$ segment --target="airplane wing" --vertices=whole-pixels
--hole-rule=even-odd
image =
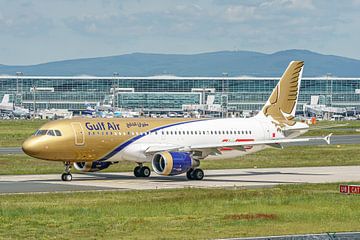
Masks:
[[[162,151],[181,151],[185,152],[198,151],[211,151],[217,153],[222,153],[217,149],[226,148],[233,148],[239,150],[245,151],[245,146],[249,146],[264,145],[277,148],[283,148],[283,144],[287,144],[296,143],[303,145],[314,145],[312,141],[319,140],[323,141],[323,144],[330,144],[330,139],[332,135],[331,133],[325,137],[300,138],[294,139],[283,139],[261,140],[257,141],[237,142],[224,142],[216,144],[204,144],[188,146],[181,146],[183,147],[177,146],[151,146],[146,149],[145,153],[150,154]]]

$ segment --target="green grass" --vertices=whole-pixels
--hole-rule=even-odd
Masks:
[[[360,209],[359,196],[342,195],[338,192],[338,184],[318,184],[316,185],[295,185],[281,186],[269,189],[245,190],[201,189],[188,189],[145,191],[39,194],[5,195],[1,196],[0,207],[0,238],[5,239],[137,239],[201,239],[290,234],[334,232],[359,230]]]
[[[324,146],[315,146],[289,147],[282,150],[274,149],[268,149],[239,158],[224,160],[205,160],[201,162],[202,169],[223,169],[246,168],[295,167],[326,166],[335,166],[360,165],[360,152],[359,145],[326,145]],[[0,155],[0,174],[33,174],[60,173],[64,170],[61,162],[54,162],[35,159],[22,154],[16,154],[14,155]],[[121,162],[116,164],[101,172],[117,172],[132,171],[136,164],[129,162]]]
[[[42,125],[47,122],[44,120],[0,120],[0,147],[21,146],[22,142],[32,134]]]
[[[314,125],[310,125],[310,131],[309,131],[303,135],[306,136],[323,136],[332,133],[335,135],[347,135],[360,134],[360,132],[357,132],[356,129],[360,129],[360,121],[319,121]],[[329,128],[321,128],[323,127],[331,127]]]

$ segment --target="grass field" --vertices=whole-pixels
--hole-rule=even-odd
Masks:
[[[345,231],[355,231],[360,229],[360,213],[359,196],[341,195],[338,191],[338,184],[320,184],[316,185],[297,185],[281,186],[269,189],[245,190],[201,189],[164,190],[148,191],[75,193],[5,195],[1,196],[0,207],[0,239],[6,239],[153,239],[199,239],[306,233],[334,232]]]
[[[43,124],[47,122],[44,120],[0,120],[0,147],[21,146],[22,142],[39,128]],[[309,128],[313,129],[303,136],[317,136],[326,135],[330,133],[334,133],[334,135],[353,134],[360,134],[360,132],[356,132],[355,130],[360,128],[360,121],[343,121],[339,122],[329,121],[322,121],[317,124]],[[316,129],[325,126],[335,126],[334,128],[328,129]],[[343,126],[336,126],[341,125]]]
[[[42,125],[47,121],[41,120],[0,120],[0,147],[19,146],[21,146],[22,142],[28,137],[32,134]]]

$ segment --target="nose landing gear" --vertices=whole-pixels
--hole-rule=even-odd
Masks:
[[[64,181],[72,181],[72,174],[70,173],[71,167],[71,163],[69,162],[64,162],[65,168],[64,172],[61,177],[61,180]]]
[[[134,176],[137,177],[149,177],[151,173],[151,171],[149,167],[145,166],[144,167],[141,163],[140,165],[134,168]]]

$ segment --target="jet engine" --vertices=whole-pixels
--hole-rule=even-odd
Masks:
[[[83,172],[94,172],[102,170],[108,168],[111,164],[112,166],[112,162],[107,162],[95,161],[93,162],[75,162],[74,165],[75,169],[76,169]]]
[[[160,175],[176,175],[181,174],[188,171],[189,169],[193,167],[194,162],[190,154],[186,152],[166,152],[168,151],[164,152],[157,153],[153,156],[152,163],[152,167],[155,172]]]

